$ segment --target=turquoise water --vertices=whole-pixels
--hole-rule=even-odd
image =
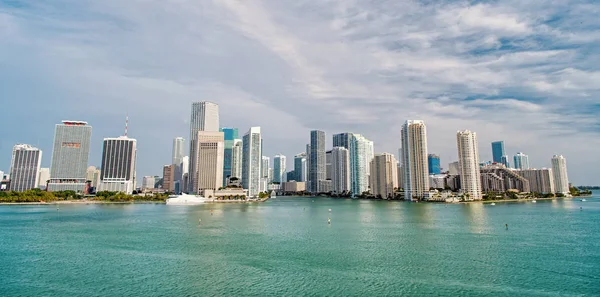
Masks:
[[[594,198],[529,203],[451,205],[418,203],[299,198],[279,198],[257,204],[217,204],[189,207],[154,204],[119,205],[64,205],[57,211],[56,206],[0,206],[0,296],[360,296],[600,296],[600,197],[597,192]]]

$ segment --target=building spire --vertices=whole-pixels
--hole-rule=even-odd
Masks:
[[[126,114],[125,130],[125,132],[124,136],[127,137],[128,135],[128,114]]]

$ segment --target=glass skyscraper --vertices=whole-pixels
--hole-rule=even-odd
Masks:
[[[428,157],[428,171],[430,175],[438,175],[441,173],[440,162],[440,157],[437,155],[433,154],[429,154]]]
[[[503,141],[496,141],[491,143],[492,147],[493,162],[498,163],[504,163],[502,159],[502,157],[506,155]]]
[[[223,185],[227,185],[226,181],[229,176],[233,176],[232,168],[233,168],[232,162],[233,158],[233,148],[235,140],[238,139],[238,128],[220,128],[220,132],[224,132],[224,158],[223,181]]]

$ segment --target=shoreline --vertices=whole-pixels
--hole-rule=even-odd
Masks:
[[[114,201],[92,200],[59,200],[61,201],[39,202],[0,202],[0,206],[5,205],[78,205],[101,204],[164,204],[167,202],[163,201],[142,200],[134,201]],[[268,200],[268,197],[263,199],[253,200],[252,201],[238,200],[214,200],[205,202],[205,204],[220,203],[245,203],[264,202]]]

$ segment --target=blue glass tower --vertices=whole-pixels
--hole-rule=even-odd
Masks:
[[[493,162],[498,163],[503,163],[504,165],[504,162],[502,162],[502,157],[506,155],[505,153],[504,142],[502,141],[491,142],[492,148]]]
[[[437,155],[433,154],[429,154],[428,157],[428,171],[430,175],[437,175],[441,173],[440,162],[440,157]]]
[[[226,184],[227,177],[231,176],[232,172],[232,156],[234,141],[236,139],[238,139],[238,128],[220,128],[220,132],[224,132],[224,154],[223,185],[227,185]]]

